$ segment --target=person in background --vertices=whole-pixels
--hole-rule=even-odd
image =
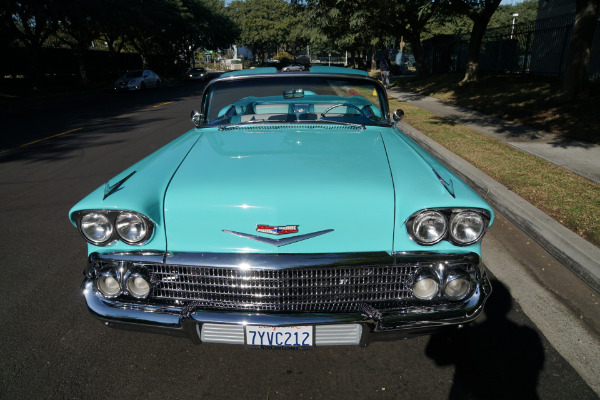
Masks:
[[[390,87],[390,82],[389,78],[390,72],[390,61],[387,55],[386,54],[380,62],[380,70],[382,78],[382,82],[384,86],[386,89]]]

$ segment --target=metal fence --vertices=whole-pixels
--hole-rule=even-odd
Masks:
[[[574,21],[574,15],[560,17],[517,24],[487,30],[483,39],[479,61],[479,70],[489,72],[524,73],[548,76],[562,76],[565,71],[569,47]],[[438,36],[423,42],[427,65],[431,73],[440,73],[464,70],[466,66],[470,34]],[[588,72],[589,79],[600,79],[600,25],[595,32]]]

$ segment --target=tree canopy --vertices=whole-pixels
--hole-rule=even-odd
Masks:
[[[126,49],[139,53],[144,65],[149,55],[160,55],[175,62],[191,62],[190,53],[199,48],[208,48],[212,49],[228,47],[237,39],[239,32],[226,11],[224,0],[24,0],[20,1],[0,0],[0,31],[9,37],[3,39],[5,45],[18,46],[28,49],[31,54],[33,69],[40,62],[39,53],[43,47],[67,47],[72,49],[77,56],[94,46],[105,49],[114,55]],[[85,79],[85,65],[80,65],[81,76]]]

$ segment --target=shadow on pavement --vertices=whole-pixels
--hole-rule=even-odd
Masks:
[[[499,280],[492,281],[493,292],[484,309],[485,319],[482,323],[472,324],[464,329],[449,333],[436,334],[431,337],[426,349],[426,355],[439,366],[454,365],[456,370],[449,399],[539,399],[537,392],[538,376],[544,364],[545,358],[541,338],[532,328],[517,325],[506,317],[513,305],[510,292]]]

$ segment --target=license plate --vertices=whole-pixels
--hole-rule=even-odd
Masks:
[[[252,348],[285,350],[300,350],[312,348],[314,344],[314,331],[312,326],[271,327],[269,326],[245,326],[246,345]]]

